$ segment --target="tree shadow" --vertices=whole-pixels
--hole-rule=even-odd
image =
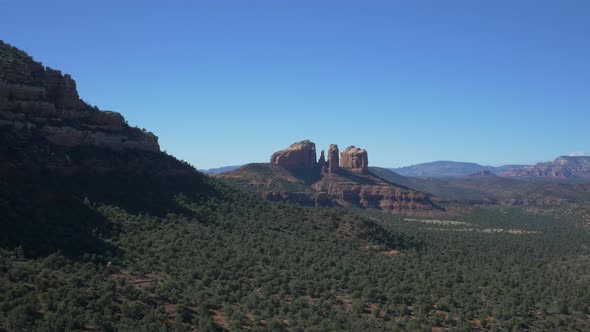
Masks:
[[[86,253],[109,256],[117,254],[117,249],[112,245],[105,242],[102,238],[110,237],[117,232],[117,226],[110,222],[104,217],[86,205],[80,200],[47,191],[38,187],[36,191],[29,187],[20,187],[18,193],[4,186],[0,195],[2,202],[0,213],[2,217],[2,231],[0,235],[0,246],[10,250],[21,246],[26,258],[33,258],[43,256],[59,251],[66,256],[74,258]]]

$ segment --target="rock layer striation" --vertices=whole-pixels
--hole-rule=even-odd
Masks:
[[[501,176],[518,177],[535,177],[558,178],[590,178],[590,156],[562,156],[552,161],[539,163],[534,165],[520,168],[512,168],[500,174]]]
[[[160,152],[158,138],[150,132],[129,126],[123,117],[119,113],[99,110],[96,106],[90,106],[79,97],[76,84],[71,76],[47,67],[35,61],[24,52],[0,41],[0,126],[7,127],[14,131],[34,132],[56,145],[65,147],[92,146],[117,150],[129,149]]]
[[[273,165],[282,167],[288,169],[313,169],[317,167],[316,154],[316,144],[308,140],[304,140],[293,144],[285,149],[274,153],[271,157],[271,164]]]
[[[347,168],[355,172],[364,174],[368,173],[368,154],[366,150],[358,148],[354,146],[350,146],[341,153],[340,166],[343,168]]]

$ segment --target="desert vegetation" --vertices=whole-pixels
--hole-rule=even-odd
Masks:
[[[444,232],[428,230],[431,224],[404,222],[402,217],[375,211],[358,210],[352,212],[334,208],[310,208],[287,204],[265,202],[256,196],[211,179],[206,179],[199,191],[172,194],[168,213],[97,201],[92,197],[80,199],[76,214],[63,213],[60,221],[67,228],[81,212],[94,216],[95,223],[79,231],[89,236],[80,238],[74,250],[49,252],[33,246],[38,241],[27,241],[28,245],[4,244],[0,253],[0,326],[11,331],[51,330],[256,330],[429,330],[433,328],[469,329],[587,329],[590,299],[589,234],[575,223],[529,213],[517,208],[478,208],[455,219],[481,228],[498,227],[531,231],[520,235],[471,232]],[[3,213],[19,218],[18,200],[3,195]],[[23,232],[17,226],[6,231]],[[465,227],[460,224],[439,227]],[[25,210],[38,206],[20,206]]]

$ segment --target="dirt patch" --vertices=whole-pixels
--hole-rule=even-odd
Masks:
[[[157,274],[153,273],[141,276],[131,274],[131,272],[127,270],[122,270],[118,273],[112,274],[111,277],[114,280],[124,279],[136,287],[142,289],[149,287],[150,285],[159,283],[164,281],[169,278],[165,273],[161,273]]]
[[[390,250],[388,251],[384,251],[380,253],[387,256],[397,256],[402,254],[402,252],[397,250]]]
[[[510,229],[494,228],[496,229],[488,228],[483,229],[475,228],[423,228],[427,230],[442,231],[468,232],[473,232],[489,234],[498,234],[503,233],[515,235],[538,234],[542,233],[538,231],[533,231],[518,229]]]
[[[344,294],[342,295],[337,295],[335,296],[337,300],[344,308],[347,312],[351,311],[353,302],[351,298]],[[337,307],[338,305],[339,304],[335,304],[334,307]]]
[[[439,225],[460,226],[467,226],[471,225],[470,223],[466,222],[451,220],[426,219],[417,219],[405,218],[404,221],[409,222],[415,222],[428,224]]]
[[[210,314],[211,318],[220,326],[225,329],[229,329],[229,321],[227,315],[221,310],[209,309]]]

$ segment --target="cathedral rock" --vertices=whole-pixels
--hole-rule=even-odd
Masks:
[[[285,149],[274,153],[271,157],[271,165],[278,166],[288,169],[299,169],[320,170],[322,175],[338,173],[340,168],[345,168],[357,173],[364,174],[368,174],[368,155],[366,150],[351,146],[339,154],[339,149],[337,144],[331,144],[326,157],[323,149],[318,161],[316,151],[316,145],[308,139],[294,144]]]
[[[331,144],[327,152],[322,150],[319,159],[316,159],[316,145],[308,139],[294,144],[283,150],[276,152],[272,155],[270,164],[254,164],[244,165],[240,169],[216,175],[219,177],[230,180],[253,189],[269,200],[320,206],[353,206],[383,210],[393,213],[429,215],[445,211],[432,200],[432,195],[389,182],[371,173],[368,168],[368,154],[366,150],[351,146],[340,153],[337,144]]]

